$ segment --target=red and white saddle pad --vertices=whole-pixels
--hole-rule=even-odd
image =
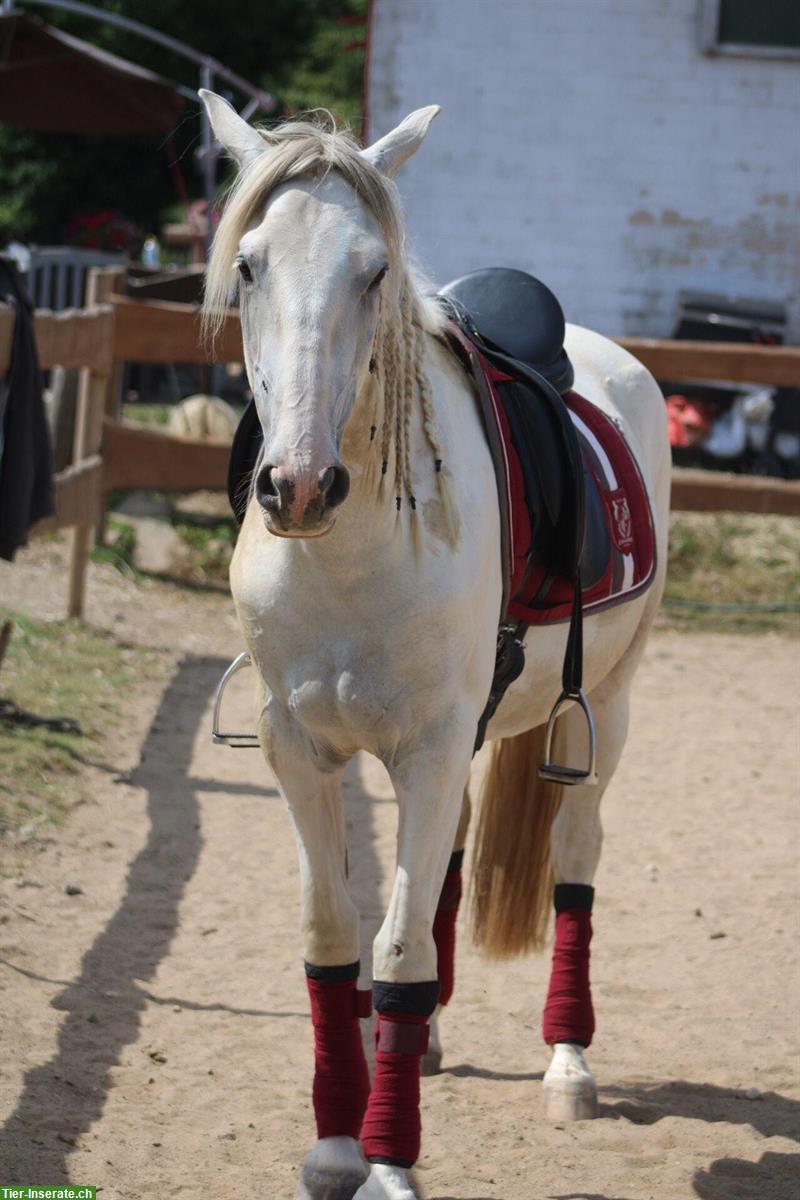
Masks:
[[[577,432],[586,468],[596,482],[604,508],[609,537],[610,550],[604,574],[583,593],[583,611],[590,614],[640,595],[652,582],[656,563],[655,540],[652,513],[641,471],[617,423],[575,391],[569,391],[563,397]],[[532,625],[569,621],[574,588],[568,578],[553,573],[546,564],[529,568],[529,555],[536,536],[526,503],[522,468],[495,385],[509,377],[484,362],[484,371],[494,399],[493,410],[503,445],[510,526],[508,541],[512,558],[509,616]]]

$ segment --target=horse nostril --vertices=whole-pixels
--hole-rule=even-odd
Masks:
[[[318,482],[321,494],[325,496],[333,484],[335,479],[335,468],[330,466],[320,473]]]
[[[349,473],[343,465],[329,466],[325,471],[320,474],[319,481],[320,491],[324,499],[324,508],[329,510],[335,508],[344,501],[348,494],[350,484]]]
[[[259,472],[256,478],[255,491],[257,500],[263,505],[270,501],[274,502],[279,496],[279,492],[272,474],[274,469],[273,465],[265,465]]]

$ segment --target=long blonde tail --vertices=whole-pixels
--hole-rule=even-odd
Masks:
[[[552,904],[553,876],[550,852],[551,826],[560,806],[562,786],[539,778],[537,772],[543,758],[545,726],[494,743],[481,794],[479,820],[475,840],[472,881],[473,941],[484,954],[495,959],[510,958],[543,948]],[[554,739],[554,754],[559,744],[557,724]]]

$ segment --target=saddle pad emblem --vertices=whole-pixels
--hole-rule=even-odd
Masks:
[[[616,547],[623,553],[629,552],[632,548],[634,543],[632,518],[627,497],[623,489],[619,489],[615,492],[610,493],[608,497],[612,518],[612,534]]]

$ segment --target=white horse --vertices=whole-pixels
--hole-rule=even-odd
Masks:
[[[320,1200],[414,1200],[408,1172],[419,1150],[419,1074],[449,950],[433,926],[452,928],[458,888],[444,904],[444,880],[456,881],[468,816],[465,792],[478,722],[492,681],[502,584],[496,482],[469,379],[441,338],[442,313],[422,292],[406,257],[394,172],[418,149],[438,108],[421,108],[367,150],[331,128],[296,121],[267,132],[253,129],[220,97],[202,92],[216,135],[241,167],[218,230],[207,278],[205,318],[212,333],[238,285],[246,366],[263,432],[263,448],[231,570],[232,593],[259,681],[258,735],[293,822],[300,859],[303,942],[316,1045],[314,1101],[318,1140],[303,1165],[300,1195]],[[478,924],[483,948],[501,954],[529,948],[541,934],[543,895],[549,910],[551,881],[566,888],[578,924],[551,999],[563,1017],[545,1082],[546,1110],[560,1119],[592,1115],[596,1087],[584,1057],[588,995],[588,910],[601,847],[600,800],[620,758],[627,731],[629,686],[663,590],[670,469],[663,398],[648,371],[616,345],[587,329],[568,327],[567,347],[576,371],[576,390],[618,421],[639,463],[654,514],[658,559],[657,577],[645,595],[586,619],[584,683],[593,705],[598,736],[597,785],[561,789],[536,779],[543,724],[560,687],[565,625],[528,631],[526,666],[489,725],[488,738],[501,740],[489,776],[476,852],[483,881]],[[360,750],[378,757],[389,772],[400,805],[396,872],[388,912],[373,945],[373,995],[377,1012],[375,1076],[370,1084],[358,1026],[359,918],[348,893],[341,781],[345,764]],[[559,720],[561,747],[571,760],[583,753],[585,732],[578,708],[570,707]],[[582,1028],[571,1032],[569,1010],[583,1005]]]

